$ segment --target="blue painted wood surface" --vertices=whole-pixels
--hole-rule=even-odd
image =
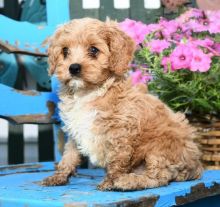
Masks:
[[[118,206],[130,206],[138,204],[143,205],[147,198],[155,198],[155,207],[168,207],[176,204],[176,197],[185,196],[190,193],[192,187],[202,183],[209,189],[213,187],[215,182],[220,185],[220,171],[214,170],[205,171],[202,177],[202,179],[193,181],[183,182],[174,182],[167,186],[158,188],[132,192],[101,192],[96,189],[97,184],[102,180],[105,173],[103,169],[79,169],[77,177],[72,177],[69,184],[65,186],[50,187],[46,187],[39,185],[39,182],[46,177],[53,174],[53,163],[33,163],[35,164],[13,166],[11,167],[0,167],[0,201],[1,207],[9,207],[14,206],[18,207],[23,206],[33,207],[54,206],[58,207],[65,206],[107,206],[111,207]],[[220,195],[219,194],[216,200],[220,202]]]
[[[45,26],[34,25],[30,23],[26,22],[19,22],[8,18],[2,15],[0,15],[1,28],[0,37],[0,44],[3,49],[7,51],[28,54],[32,54],[40,56],[47,56],[46,48],[47,47],[42,45],[46,38],[47,38],[54,32],[55,28],[55,26]],[[15,32],[12,31],[16,31],[16,36],[15,33]]]
[[[21,22],[13,20],[2,15],[0,15],[1,28],[0,37],[0,45],[5,51],[25,54],[43,56],[47,56],[47,46],[43,44],[46,39],[51,35],[52,35],[58,24],[62,24],[66,22],[70,19],[69,12],[69,0],[46,0],[47,8],[47,25],[36,25],[26,22]],[[16,31],[16,36],[14,32],[11,31]],[[9,27],[10,24],[10,29]]]
[[[52,26],[56,26],[60,24],[62,24],[70,20],[69,1],[70,0],[46,0],[46,2],[47,8],[46,6],[47,12],[47,25]]]
[[[50,92],[25,91],[20,91],[9,87],[2,84],[0,84],[1,97],[0,106],[0,117],[11,118],[12,120],[18,118],[20,117],[18,116],[26,116],[28,119],[28,116],[33,117],[33,121],[30,123],[40,123],[40,120],[37,120],[37,117],[45,116],[49,120],[45,120],[45,123],[54,123],[53,119],[55,120],[58,118],[55,112],[56,112],[56,104],[58,100],[56,93]]]

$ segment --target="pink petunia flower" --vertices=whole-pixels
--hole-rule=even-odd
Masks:
[[[184,69],[188,69],[190,67],[191,59],[192,61],[192,56],[191,47],[183,44],[179,45],[178,45],[173,51],[170,56],[171,63],[174,70]]]
[[[215,43],[213,46],[213,48],[216,52],[220,54],[220,43]]]
[[[196,39],[192,40],[192,43],[196,46],[208,47],[212,47],[214,43],[215,42],[211,39],[207,37],[204,39]]]
[[[207,19],[198,19],[200,20],[195,19],[191,19],[190,21],[186,23],[186,25],[188,28],[189,29],[193,30],[195,32],[200,32],[209,31],[210,25],[210,21]]]
[[[160,53],[165,49],[169,48],[171,44],[167,41],[165,40],[161,40],[157,39],[159,40],[153,40],[147,43],[147,45],[149,48],[151,52]]]
[[[201,49],[195,48],[192,51],[193,55],[192,60],[190,66],[190,70],[193,71],[207,72],[210,68],[211,64],[211,58],[209,54],[205,54]]]
[[[202,32],[207,31],[212,34],[215,34],[220,32],[220,21],[218,17],[218,19],[213,17],[211,18],[205,17],[207,18],[192,19],[188,22],[186,23],[187,27],[195,32]]]
[[[220,22],[214,21],[216,22],[213,22],[211,23],[209,28],[209,32],[212,34],[220,33]]]
[[[137,45],[140,43],[142,43],[145,38],[146,35],[150,33],[149,29],[148,29],[147,25],[146,25],[139,21],[140,22],[137,22],[133,20],[129,19],[125,19],[123,22],[119,23],[119,27],[135,41]]]
[[[217,9],[216,11],[212,10],[209,10],[205,12],[206,16],[211,20],[215,21],[219,21],[220,17],[220,13]]]
[[[208,31],[212,34],[220,33],[220,12],[218,11],[206,11],[205,13],[207,17],[208,18],[210,23],[209,25],[209,29]]]
[[[180,24],[175,20],[171,20],[169,21],[165,19],[161,19],[159,23],[163,28],[162,33],[163,35],[166,39],[171,37],[174,33],[181,31],[182,31],[182,28]]]
[[[154,32],[162,30],[162,26],[161,25],[156,23],[151,23],[153,24],[148,24],[147,27],[150,33],[153,32]]]
[[[189,9],[189,10],[185,12],[176,19],[178,22],[183,23],[187,22],[191,19],[193,18],[194,20],[195,18],[198,19],[203,17],[203,11],[199,9],[193,8]]]
[[[152,78],[152,76],[148,75],[150,74],[144,73],[140,70],[135,70],[137,71],[133,72],[130,74],[132,82],[132,85],[136,85],[140,83],[145,83],[151,80]]]

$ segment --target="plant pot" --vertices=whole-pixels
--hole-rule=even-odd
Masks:
[[[190,117],[190,121],[193,126],[197,128],[198,135],[197,136],[195,141],[198,143],[202,152],[202,156],[201,159],[206,169],[220,169],[220,121],[219,119],[211,120],[205,120],[191,119]]]

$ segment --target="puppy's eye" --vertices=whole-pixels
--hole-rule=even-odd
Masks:
[[[64,58],[66,58],[69,52],[69,51],[68,47],[64,47],[62,50],[62,51]]]
[[[98,55],[99,49],[93,46],[92,45],[89,49],[89,55],[93,57],[96,57],[97,53]]]

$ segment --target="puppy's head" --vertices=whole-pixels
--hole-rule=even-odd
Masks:
[[[48,51],[49,57],[49,74],[55,74],[61,82],[71,87],[80,88],[85,88],[100,85],[111,76],[122,76],[128,68],[128,64],[132,59],[135,48],[135,45],[132,39],[123,32],[117,27],[117,23],[109,21],[107,22],[102,22],[95,19],[85,18],[83,19],[73,20],[66,24],[60,26],[50,40],[50,43]]]

